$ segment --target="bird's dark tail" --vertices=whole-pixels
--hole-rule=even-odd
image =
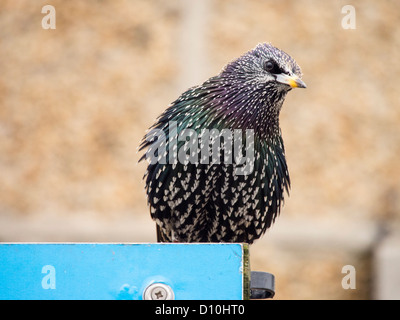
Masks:
[[[156,223],[156,228],[157,242],[165,242],[164,235],[159,225],[157,224]]]

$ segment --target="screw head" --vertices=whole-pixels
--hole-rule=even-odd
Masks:
[[[145,289],[144,294],[143,296],[144,300],[174,300],[174,293],[171,287],[163,283],[152,283]]]

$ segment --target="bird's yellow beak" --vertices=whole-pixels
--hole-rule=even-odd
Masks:
[[[305,83],[298,77],[294,75],[295,76],[290,76],[286,74],[282,73],[276,76],[276,81],[281,83],[286,84],[293,88],[305,88],[307,87]]]

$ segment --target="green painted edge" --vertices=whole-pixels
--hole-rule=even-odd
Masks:
[[[243,266],[242,264],[243,272],[243,300],[249,300],[250,298],[250,281],[251,277],[250,264],[250,259],[249,244],[243,242],[242,247],[242,260]]]

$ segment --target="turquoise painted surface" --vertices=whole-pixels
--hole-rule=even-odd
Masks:
[[[242,261],[243,255],[242,244],[118,244],[96,243],[68,243],[10,244],[0,244],[0,299],[142,299],[144,289],[153,282],[161,282],[171,286],[177,300],[196,299],[242,299],[243,287]]]

